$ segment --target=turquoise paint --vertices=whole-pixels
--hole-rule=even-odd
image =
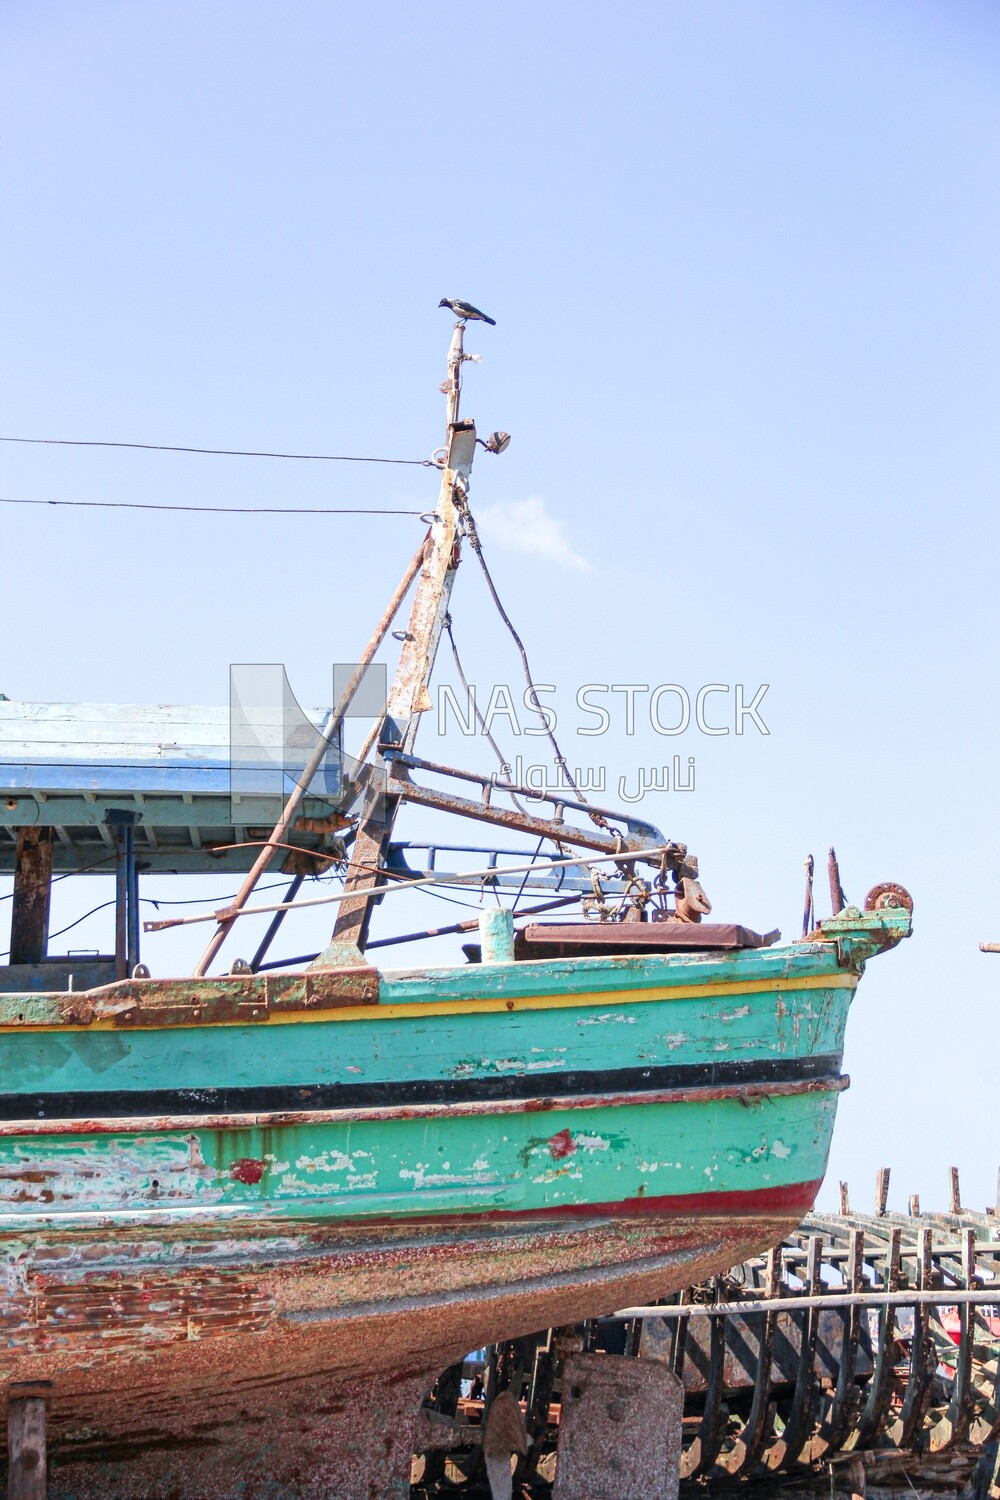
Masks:
[[[700,997],[635,1004],[392,1018],[381,1016],[376,1006],[352,1023],[317,1018],[282,1024],[173,1027],[159,1030],[77,1031],[7,1033],[2,1040],[2,1092],[202,1087],[465,1079],[643,1065],[684,1064],[841,1053],[851,989],[816,989],[713,998]]]
[[[816,1182],[824,1173],[836,1109],[836,1093],[817,1091],[757,1098],[568,1107],[560,1110],[430,1114],[232,1130],[199,1128],[93,1135],[25,1134],[0,1138],[0,1230],[16,1236],[24,1229],[185,1224],[202,1236],[235,1221],[263,1232],[273,1223],[525,1211],[660,1199],[700,1202]],[[257,1084],[475,1078],[678,1064],[830,1055],[839,1060],[853,985],[820,983],[805,991],[785,988],[780,981],[857,976],[866,958],[909,930],[906,913],[860,914],[850,909],[824,927],[825,941],[718,957],[682,955],[547,961],[387,974],[381,988],[383,1002],[401,1007],[394,1017],[381,1005],[284,1023],[107,1030],[40,1028],[66,997],[3,997],[0,1016],[15,1007],[41,1029],[6,1032],[0,1040],[3,1092],[24,1092],[26,1116],[37,1091],[234,1087]],[[585,997],[571,1005],[526,1010],[462,1011],[484,997],[569,996]],[[457,1003],[457,1012],[434,1016],[408,1011],[408,1000]],[[708,985],[762,981],[768,986],[758,993],[705,994]],[[659,987],[668,995],[639,1003],[616,1000],[610,991],[645,992]]]
[[[823,1177],[836,1106],[835,1094],[812,1093],[776,1098],[634,1105],[487,1116],[459,1116],[211,1131],[202,1130],[67,1137],[16,1137],[0,1140],[0,1232],[53,1219],[69,1228],[77,1216],[113,1213],[170,1220],[199,1209],[210,1216],[228,1208],[282,1218],[345,1219],[383,1215],[400,1218],[548,1208],[779,1188]],[[239,1180],[248,1163],[259,1175],[256,1181]],[[19,1170],[30,1164],[33,1180],[26,1183]]]

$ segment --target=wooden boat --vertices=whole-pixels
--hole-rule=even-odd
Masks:
[[[438,1371],[475,1346],[652,1299],[740,1261],[783,1236],[809,1211],[824,1173],[835,1114],[847,1010],[866,960],[909,932],[909,912],[898,906],[866,913],[848,908],[804,943],[719,954],[683,952],[495,962],[396,973],[361,969],[171,981],[130,980],[85,993],[2,997],[4,1071],[0,1236],[7,1278],[1,1367],[10,1382],[52,1381],[52,1430],[66,1475],[54,1493],[104,1495],[110,1467],[116,1496],[187,1494],[194,1473],[215,1494],[234,1465],[254,1495],[283,1468],[270,1450],[255,1458],[262,1430],[275,1429],[292,1465],[313,1475],[300,1493],[347,1494],[341,1452],[328,1452],[338,1398],[366,1431],[411,1442],[405,1416]],[[361,1471],[371,1478],[372,1444],[362,1443]]]
[[[877,887],[865,910],[847,906],[795,944],[776,945],[733,925],[679,919],[697,869],[684,849],[648,826],[601,812],[587,829],[525,813],[515,826],[672,874],[676,906],[660,920],[527,926],[516,937],[508,910],[483,917],[478,962],[407,970],[375,969],[364,952],[372,893],[381,883],[391,806],[404,797],[502,821],[490,804],[416,787],[411,728],[430,667],[464,491],[453,449],[445,469],[438,533],[429,543],[380,749],[382,783],[359,817],[335,942],[306,970],[153,980],[139,971],[97,988],[0,994],[0,1254],[6,1279],[0,1371],[14,1405],[48,1396],[51,1496],[165,1500],[177,1496],[389,1498],[406,1494],[418,1407],[436,1373],[477,1346],[661,1297],[773,1245],[810,1210],[826,1166],[838,1095],[847,1009],[867,960],[910,932],[909,902],[897,887]],[[240,910],[235,902],[218,924],[223,937]]]

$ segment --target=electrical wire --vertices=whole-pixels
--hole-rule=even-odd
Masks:
[[[222,898],[214,897],[175,899],[144,897],[139,899],[158,908],[172,906],[196,905],[200,904],[218,906],[220,902],[231,901],[235,898],[232,896]],[[257,888],[260,892],[285,887],[287,883],[284,879]],[[152,871],[147,873],[155,876],[158,872]]]
[[[0,503],[23,506],[124,509],[148,511],[227,514],[238,515],[266,514],[281,515],[369,515],[422,516],[426,512],[413,508],[340,507],[290,507],[194,505],[146,502],[61,500],[26,499],[0,496]]]
[[[433,459],[420,460],[376,457],[247,450],[231,450],[214,448],[116,441],[44,439],[8,436],[0,436],[0,442],[40,445],[108,448],[223,456],[236,456],[293,460],[374,463],[404,466],[439,467]]]
[[[48,934],[49,940],[59,937],[70,931],[101,911],[116,905],[116,900],[113,898],[94,907],[63,928]],[[188,900],[163,900],[147,897],[139,897],[141,904],[151,905],[158,910],[162,906],[191,905],[206,904],[217,898],[192,898]],[[280,881],[261,888],[263,890],[284,886],[286,882]],[[81,871],[72,871],[56,878],[56,880],[66,879],[68,875],[85,873]],[[8,950],[1,957],[9,957]],[[464,905],[469,903],[458,903]]]
[[[85,914],[63,928],[49,934],[49,938],[55,938],[60,936],[80,925],[90,917],[105,909],[116,905],[116,901],[114,898],[101,904],[93,908]]]
[[[53,885],[73,876],[89,873],[117,858],[114,852],[89,865],[76,869],[67,871],[52,878],[51,883]],[[13,900],[14,893],[13,889],[0,897],[0,902]]]

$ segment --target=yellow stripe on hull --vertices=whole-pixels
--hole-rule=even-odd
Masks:
[[[475,997],[463,999],[350,1006],[288,1011],[273,1011],[258,1020],[208,1019],[167,1022],[165,1027],[199,1029],[209,1026],[326,1024],[381,1020],[414,1020],[455,1015],[554,1010],[580,1007],[602,1008],[694,999],[729,998],[770,992],[779,994],[818,989],[856,988],[859,979],[856,973],[843,972],[829,975],[733,981],[592,992],[513,997]],[[0,1026],[0,1034],[39,1031],[125,1031],[133,1029],[112,1017],[95,1019],[88,1025]],[[158,1030],[154,1015],[147,1011],[141,1030]]]

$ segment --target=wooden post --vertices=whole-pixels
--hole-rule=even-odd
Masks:
[[[9,1393],[8,1416],[8,1500],[47,1500],[46,1396],[51,1387],[48,1382],[34,1382],[29,1384],[12,1384]]]
[[[847,1216],[851,1212],[850,1207],[848,1183],[842,1180],[839,1185],[840,1215]]]
[[[53,859],[53,836],[51,828],[42,826],[20,828],[17,837],[11,929],[10,964],[38,964],[46,955],[47,947]]]
[[[878,1169],[876,1176],[875,1211],[877,1217],[882,1217],[886,1215],[890,1176],[890,1170],[888,1166]]]
[[[950,1202],[950,1212],[956,1216],[962,1212],[959,1172],[958,1167],[952,1166],[949,1170]]]

